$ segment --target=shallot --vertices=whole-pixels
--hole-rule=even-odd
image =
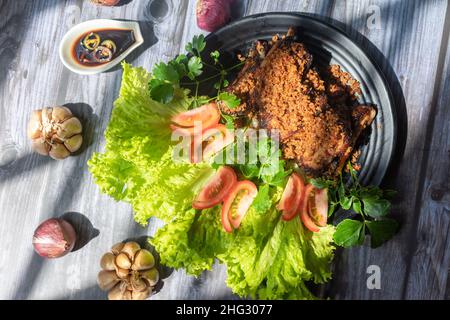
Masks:
[[[51,218],[41,223],[34,232],[33,243],[35,251],[41,256],[47,258],[57,258],[65,255],[73,249],[76,241],[76,234],[74,229],[71,224],[64,220],[59,218]]]
[[[91,0],[91,2],[98,5],[109,6],[113,6],[117,5],[120,1],[121,0]]]
[[[212,32],[218,29],[224,25],[229,21],[231,14],[231,5],[234,0],[197,0],[196,11],[197,20],[197,24],[200,29]]]

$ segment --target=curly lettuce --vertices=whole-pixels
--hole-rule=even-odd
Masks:
[[[201,187],[214,171],[209,165],[203,164],[192,165],[186,162],[173,162],[172,157],[174,146],[171,140],[170,120],[171,116],[187,109],[190,103],[190,99],[186,91],[178,89],[172,102],[168,104],[162,104],[151,99],[148,92],[148,82],[151,76],[144,68],[134,68],[124,62],[122,84],[119,97],[115,102],[110,122],[105,133],[106,142],[105,153],[95,153],[88,163],[90,171],[96,183],[102,191],[117,200],[129,202],[133,207],[135,214],[135,221],[145,226],[150,217],[154,216],[168,222],[191,206],[193,199]]]
[[[205,270],[210,270],[217,259],[227,267],[227,283],[236,295],[257,297],[263,299],[315,299],[308,287],[307,282],[322,283],[331,278],[330,265],[334,248],[332,244],[334,229],[331,225],[321,229],[320,233],[313,233],[305,229],[298,218],[288,222],[282,220],[276,207],[283,189],[276,185],[260,185],[258,195],[238,230],[230,234],[223,231],[221,223],[221,205],[201,211],[192,209],[192,200],[215,170],[207,163],[195,164],[173,161],[174,144],[171,140],[170,119],[173,114],[186,110],[192,101],[185,90],[177,89],[170,103],[162,104],[151,99],[148,90],[149,73],[142,68],[134,68],[127,64],[123,64],[124,71],[120,96],[115,102],[110,122],[105,132],[106,144],[104,153],[95,153],[89,161],[89,169],[96,183],[102,191],[118,201],[126,201],[133,206],[135,220],[144,226],[152,216],[162,219],[166,224],[158,230],[150,241],[158,251],[163,264],[177,269],[182,268],[189,274],[197,276]]]
[[[220,205],[200,212],[190,209],[179,217],[159,230],[151,242],[160,254],[162,263],[176,269],[183,268],[189,274],[197,276],[204,270],[210,270],[216,258],[227,266],[227,284],[236,295],[257,297],[263,299],[311,299],[315,298],[304,282],[324,283],[331,278],[330,266],[334,248],[331,244],[335,227],[327,226],[318,233],[313,233],[305,229],[298,218],[288,222],[279,219],[281,214],[276,208],[281,192],[280,188],[271,188],[271,206],[264,214],[260,213],[255,204],[251,207],[239,229],[232,234],[225,233],[220,222]]]

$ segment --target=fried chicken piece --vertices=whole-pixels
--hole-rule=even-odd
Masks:
[[[341,171],[343,166],[352,153],[356,142],[362,131],[371,124],[376,114],[375,109],[371,106],[356,106],[358,96],[360,92],[359,83],[337,66],[330,66],[322,75],[312,67],[312,57],[303,44],[294,41],[291,29],[286,37],[273,37],[271,42],[257,42],[248,56],[244,67],[227,90],[241,98],[241,104],[238,108],[231,110],[222,107],[222,112],[234,114],[243,114],[258,121],[258,126],[272,131],[277,130],[279,134],[284,158],[295,161],[311,177],[323,176],[336,177]]]

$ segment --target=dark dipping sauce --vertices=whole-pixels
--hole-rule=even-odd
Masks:
[[[96,66],[108,63],[116,58],[130,47],[135,42],[135,38],[133,30],[125,29],[100,29],[96,30],[92,30],[85,33],[74,42],[72,53],[75,60],[82,65],[87,66]],[[98,51],[103,42],[108,40],[111,41],[115,44],[115,50],[110,49],[112,53],[111,57],[106,60],[98,59],[99,53]],[[98,35],[100,38],[99,44],[93,49],[87,48],[84,41],[88,35],[93,35],[91,34]]]

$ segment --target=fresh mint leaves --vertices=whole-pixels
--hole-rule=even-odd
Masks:
[[[390,199],[395,195],[395,191],[389,190],[384,191],[378,187],[374,186],[370,186],[364,187],[360,185],[355,171],[349,162],[347,166],[350,176],[350,182],[348,186],[343,182],[342,177],[338,183],[331,181],[312,181],[313,184],[328,188],[329,192],[331,205],[330,206],[333,210],[339,206],[345,210],[351,210],[358,214],[359,220],[345,219],[338,224],[334,236],[335,243],[344,247],[359,245],[363,243],[367,231],[371,237],[371,247],[377,247],[394,236],[398,228],[398,224],[395,220],[385,218],[391,207]]]
[[[384,219],[382,220],[366,221],[365,223],[371,235],[371,246],[374,248],[378,247],[386,241],[390,239],[394,236],[398,229],[398,222],[392,219]]]
[[[364,239],[365,224],[360,221],[348,219],[346,219],[339,223],[336,229],[334,236],[334,242],[338,245],[344,247],[349,247],[362,244]]]

